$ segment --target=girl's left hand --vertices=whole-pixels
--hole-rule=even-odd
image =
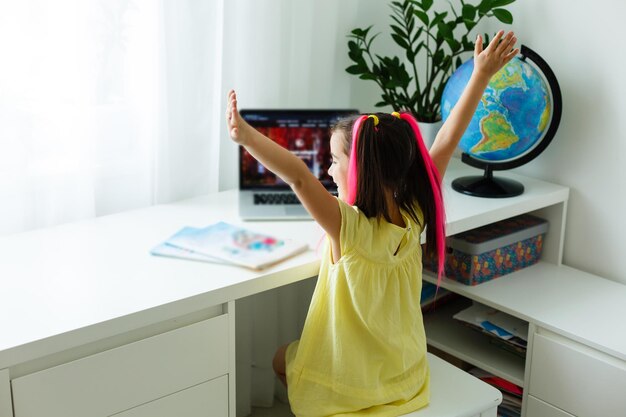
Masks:
[[[504,31],[500,30],[485,49],[483,51],[483,42],[482,37],[478,35],[475,43],[474,58],[474,71],[478,74],[490,78],[520,52],[518,48],[513,49],[517,39],[512,31],[508,33],[504,37]]]

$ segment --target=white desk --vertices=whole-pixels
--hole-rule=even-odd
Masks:
[[[0,401],[12,383],[14,403],[22,401],[19,393],[32,389],[37,374],[55,366],[94,356],[113,348],[122,347],[155,335],[167,334],[194,323],[206,322],[208,326],[226,326],[222,337],[234,340],[234,300],[314,276],[319,266],[317,255],[311,250],[265,271],[255,272],[236,267],[154,257],[148,254],[149,249],[185,225],[203,226],[220,220],[238,224],[235,191],[229,191],[213,195],[0,238],[0,277],[2,285],[0,308]],[[449,183],[454,177],[477,171],[453,161],[446,177],[446,199],[449,235],[530,211],[550,220],[550,231],[546,240],[542,262],[526,270],[471,288],[446,280],[444,287],[527,320],[531,325],[531,348],[534,334],[552,334],[589,349],[626,373],[626,325],[626,287],[561,265],[568,191],[565,187],[505,173],[497,174],[521,179],[527,190],[522,196],[508,199],[481,199],[461,195],[449,189]],[[527,392],[533,392],[531,362],[512,363],[504,357],[502,364],[491,364],[491,352],[464,340],[430,340],[434,345],[525,386]],[[298,237],[316,248],[322,233],[312,221],[245,223],[248,227],[277,235]],[[550,393],[535,392],[531,402],[544,401],[575,414],[577,405],[572,409]],[[0,402],[0,417],[14,416],[4,402]],[[234,371],[234,356],[231,352],[225,372]],[[594,323],[605,323],[618,331],[605,331]],[[15,404],[15,417],[21,417],[21,404]],[[626,381],[619,372],[614,382]]]

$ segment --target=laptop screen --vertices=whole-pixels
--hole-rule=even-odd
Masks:
[[[328,173],[332,160],[330,149],[331,128],[339,119],[353,115],[358,114],[358,110],[241,110],[240,114],[248,123],[260,132],[302,159],[310,170],[328,190],[337,188]],[[277,176],[268,170],[248,153],[244,148],[240,146],[239,157],[240,189],[289,189],[288,185]]]

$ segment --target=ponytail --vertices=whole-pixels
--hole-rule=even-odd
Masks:
[[[427,231],[427,237],[434,237],[436,242],[432,247],[436,248],[438,264],[437,284],[439,287],[444,271],[444,264],[446,251],[445,246],[445,213],[442,194],[441,179],[437,167],[435,166],[425,145],[416,119],[408,113],[401,113],[400,118],[408,122],[414,133],[417,142],[417,146],[425,165],[431,186],[435,212],[435,219],[434,230]]]
[[[376,129],[376,135],[402,135],[413,136],[416,141],[418,155],[413,167],[421,167],[415,171],[411,169],[410,174],[418,176],[414,179],[408,178],[401,181],[410,181],[414,184],[410,188],[409,194],[398,200],[401,207],[409,212],[414,219],[418,221],[413,209],[416,199],[421,207],[427,232],[427,242],[426,251],[437,254],[438,264],[438,274],[437,283],[440,284],[444,272],[445,250],[445,218],[440,175],[429,154],[424,142],[416,120],[410,113],[393,113],[394,118],[401,119],[408,123],[401,130],[389,130],[391,126],[387,117],[381,114],[372,119],[372,129]],[[359,156],[357,152],[359,139],[370,126],[363,126],[369,116],[363,115],[355,119],[351,133],[352,140],[349,152],[349,159],[347,177],[347,190],[346,203],[353,206],[357,201],[357,192],[360,181],[362,187],[367,178],[359,178],[359,172],[362,167],[358,167]],[[361,195],[359,199],[359,208],[368,216],[378,216],[385,213],[385,202],[378,204],[372,203],[372,198],[380,198],[380,196],[373,197]],[[386,120],[383,130],[379,131],[377,127],[377,119]]]

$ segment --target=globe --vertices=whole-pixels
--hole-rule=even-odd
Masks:
[[[546,148],[553,137],[560,120],[561,108],[561,98],[559,86],[555,76],[545,61],[527,47],[521,46],[521,57],[515,57],[492,77],[487,88],[467,129],[460,141],[459,148],[463,151],[462,160],[468,164],[485,170],[485,175],[453,181],[453,188],[463,193],[484,197],[507,197],[521,194],[524,188],[522,184],[504,178],[494,179],[492,171],[510,169],[528,162],[533,159]],[[441,104],[442,120],[446,120],[459,99],[472,74],[474,63],[473,58],[460,65],[449,79],[443,91]]]

